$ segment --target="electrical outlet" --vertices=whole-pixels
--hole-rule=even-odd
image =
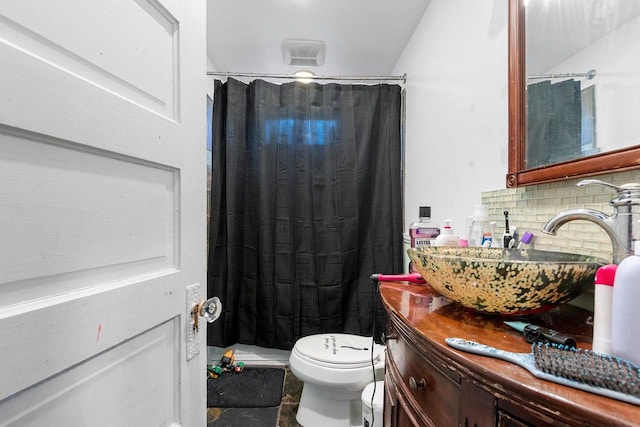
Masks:
[[[202,299],[201,292],[201,287],[199,283],[195,283],[186,287],[186,320],[185,325],[186,347],[186,356],[188,362],[200,353],[200,344],[199,333],[200,327],[197,331],[194,327],[194,321],[193,310],[195,305],[199,304]]]

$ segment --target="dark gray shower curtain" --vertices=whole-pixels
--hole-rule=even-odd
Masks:
[[[208,345],[228,346],[238,342],[272,348],[290,349],[299,337],[322,332],[342,332],[366,335],[373,333],[374,309],[378,333],[383,330],[385,317],[376,290],[369,277],[374,272],[402,272],[402,208],[400,122],[400,87],[395,85],[355,85],[286,83],[279,85],[257,79],[248,85],[230,78],[225,84],[217,82],[214,96],[211,200],[208,278],[208,295],[221,297],[223,316],[208,328]]]
[[[581,128],[582,112],[581,85],[580,81],[568,80],[552,84],[549,80],[533,84],[527,85],[527,130],[526,139],[527,143],[526,164],[528,169],[577,158],[581,156]]]

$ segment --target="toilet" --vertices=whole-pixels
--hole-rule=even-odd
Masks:
[[[365,387],[375,380],[382,380],[384,375],[384,358],[385,347],[374,343],[371,337],[334,333],[327,333],[303,337],[296,342],[290,356],[290,368],[293,374],[304,383],[296,418],[299,424],[304,427],[361,427],[363,423],[361,395]],[[372,364],[372,344],[373,346],[373,367]]]

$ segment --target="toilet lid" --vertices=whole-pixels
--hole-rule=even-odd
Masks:
[[[371,364],[371,350],[373,343],[372,338],[346,334],[330,333],[328,334],[321,334],[304,337],[297,341],[295,348],[299,353],[308,358],[321,362],[339,365],[347,365],[351,367],[357,367],[366,366]],[[380,361],[380,346],[374,345],[373,358],[374,362]]]

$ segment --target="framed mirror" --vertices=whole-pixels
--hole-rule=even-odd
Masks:
[[[640,38],[640,0],[509,0],[509,145],[507,187],[513,187],[594,175],[640,167],[640,50],[635,45]]]

